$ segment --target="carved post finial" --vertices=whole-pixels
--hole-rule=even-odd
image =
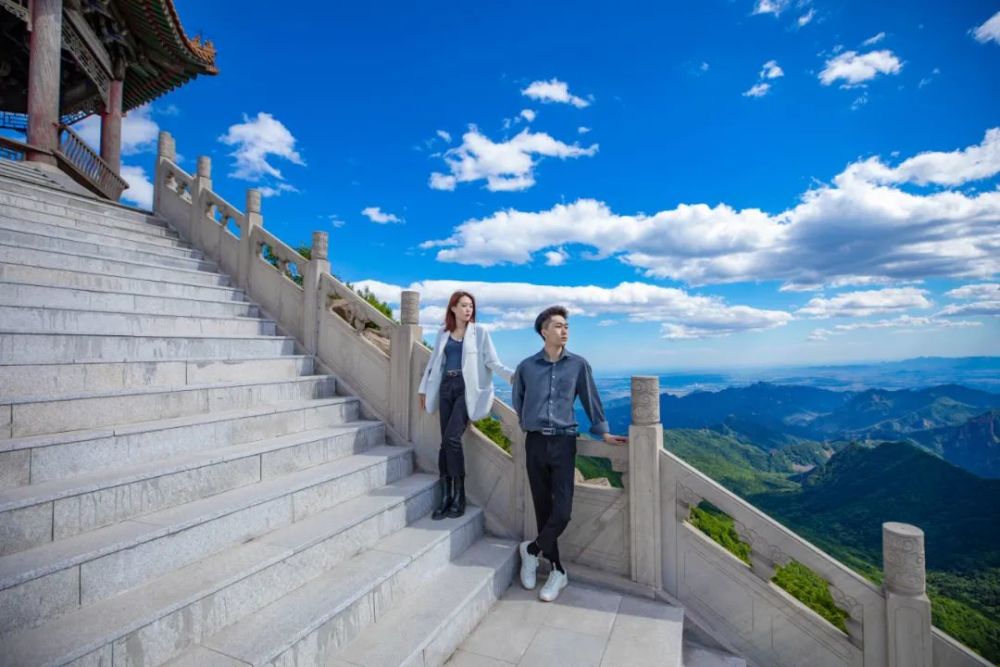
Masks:
[[[924,534],[922,530],[912,525],[894,522],[885,522],[883,526],[883,552],[884,582],[887,590],[897,594],[914,596],[925,594],[926,578],[924,546]]]
[[[176,161],[176,151],[174,139],[170,133],[166,131],[160,131],[158,139],[158,153],[159,157],[168,159],[172,161]]]
[[[660,423],[659,394],[659,380],[657,376],[633,376],[631,380],[631,422],[635,425],[651,425]]]
[[[211,159],[207,156],[199,156],[197,162],[197,176],[204,178],[211,178]]]
[[[261,194],[259,190],[253,189],[248,189],[246,193],[246,213],[254,213],[258,214],[261,213]]]
[[[328,233],[321,231],[314,231],[312,235],[312,242],[311,257],[315,260],[328,260]]]
[[[401,292],[401,311],[400,320],[403,325],[415,325],[419,323],[419,292],[412,290],[405,290]]]

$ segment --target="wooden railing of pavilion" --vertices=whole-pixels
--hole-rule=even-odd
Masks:
[[[571,524],[559,542],[564,558],[598,571],[602,583],[619,582],[629,590],[684,606],[686,623],[692,623],[755,666],[790,667],[987,667],[989,663],[931,625],[930,603],[926,595],[923,533],[914,527],[890,522],[883,525],[884,585],[871,583],[663,448],[658,377],[633,377],[630,445],[621,448],[585,438],[578,440],[578,454],[607,458],[622,477],[624,489],[577,484]],[[419,293],[407,289],[401,293],[399,322],[387,318],[330,274],[327,233],[314,231],[311,258],[307,259],[263,228],[260,192],[249,189],[243,213],[212,191],[210,159],[199,157],[196,175],[186,173],[176,165],[174,139],[166,132],[160,134],[155,183],[155,212],[169,221],[182,236],[215,260],[317,363],[317,372],[337,374],[338,390],[358,396],[365,418],[383,420],[390,443],[413,446],[418,469],[435,470],[440,437],[437,417],[418,408],[417,385],[430,356],[419,322]],[[525,436],[511,407],[497,400],[492,410],[511,446],[507,453],[473,426],[463,435],[470,499],[484,511],[487,531],[519,540],[534,537],[534,518],[525,470]],[[836,626],[773,583],[774,570],[793,561],[810,569],[827,584],[832,598],[845,614],[843,626]],[[728,514],[750,551],[746,561],[739,559],[693,525],[691,510],[704,500]],[[264,246],[278,266],[264,260]]]
[[[59,124],[61,137],[56,156],[61,168],[81,184],[97,194],[113,201],[118,201],[123,191],[128,188],[128,183],[117,174],[78,134],[65,124]]]

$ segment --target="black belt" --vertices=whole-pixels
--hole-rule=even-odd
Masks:
[[[578,435],[578,431],[574,428],[564,428],[546,427],[538,430],[530,431],[545,436]]]
[[[445,377],[453,378],[462,376],[462,370],[445,370],[444,373]]]

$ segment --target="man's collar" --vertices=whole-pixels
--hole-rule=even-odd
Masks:
[[[533,355],[532,359],[539,361],[543,361],[547,363],[556,363],[561,360],[568,359],[574,356],[568,349],[564,347],[562,354],[559,359],[554,362],[550,362],[547,357],[545,353],[545,348],[543,347],[539,352]]]

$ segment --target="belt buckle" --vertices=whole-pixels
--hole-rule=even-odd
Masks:
[[[542,435],[547,436],[553,436],[557,434],[555,428],[551,427],[545,427],[540,430]]]

